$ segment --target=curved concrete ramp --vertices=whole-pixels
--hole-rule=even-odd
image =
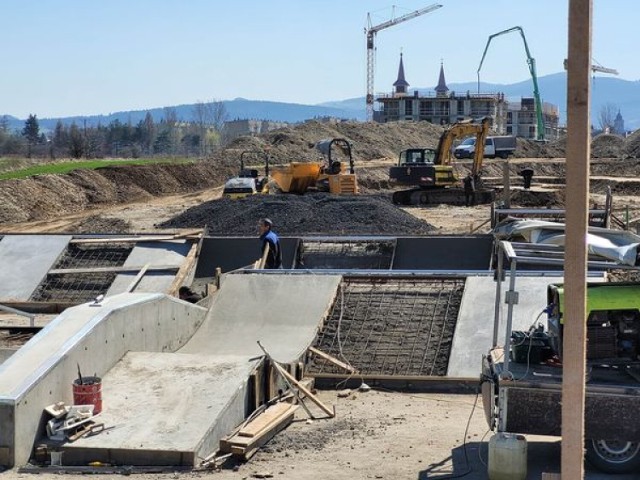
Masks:
[[[272,275],[244,274],[227,276],[209,311],[204,323],[186,345],[180,349],[180,353],[210,353],[218,355],[244,355],[248,357],[261,356],[262,352],[257,344],[259,340],[274,359],[287,364],[298,359],[313,341],[317,332],[333,301],[342,277],[338,275]]]
[[[65,447],[65,460],[71,464],[82,464],[93,460],[122,465],[195,465],[199,459],[216,450],[219,440],[244,420],[250,412],[249,377],[262,363],[262,352],[257,344],[258,339],[276,360],[288,363],[298,360],[312,343],[335,298],[342,276],[241,274],[228,276],[214,299],[203,323],[190,340],[176,353],[155,353],[129,352],[103,379],[103,411],[100,421],[116,428],[94,437],[84,437]]]

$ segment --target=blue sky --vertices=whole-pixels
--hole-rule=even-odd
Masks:
[[[443,0],[435,1],[395,0],[374,0],[43,0],[39,1],[1,0],[0,15],[3,73],[0,77],[0,113],[23,118],[35,113],[39,118],[78,115],[103,114],[204,101],[243,98],[313,104],[365,95],[366,85],[365,29],[370,11],[373,25],[438,2],[443,8],[380,32],[377,37],[375,93],[390,91],[397,72],[400,50],[404,54],[406,77],[413,88],[434,86],[442,58],[448,82],[476,81],[476,72],[489,35],[517,25],[523,26],[539,76],[559,72],[566,54],[568,0]],[[640,65],[632,48],[640,19],[639,0],[594,0],[593,57],[602,65],[618,69],[622,79],[640,80]],[[507,83],[530,79],[521,38],[515,33],[494,38],[482,68],[481,81]]]

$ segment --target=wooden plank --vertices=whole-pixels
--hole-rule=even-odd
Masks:
[[[305,395],[324,412],[330,417],[333,418],[335,415],[334,411],[330,409],[323,403],[305,387],[301,384],[290,374],[281,366],[277,362],[273,362],[273,364],[281,375],[286,379],[301,392]]]
[[[351,366],[345,363],[326,353],[319,350],[312,346],[308,350],[327,361],[340,368],[349,372],[354,373],[358,371]]]
[[[279,421],[272,423],[268,428],[263,430],[259,435],[251,438],[245,437],[240,437],[241,440],[248,440],[248,442],[244,444],[232,443],[230,452],[242,457],[246,460],[258,450],[262,446],[266,444],[270,440],[279,432],[288,426],[293,420],[295,409],[287,415],[279,419]]]
[[[293,406],[288,403],[277,403],[267,409],[244,427],[238,432],[238,436],[249,437],[253,437],[257,435],[271,423],[277,420],[281,416],[288,412]]]
[[[140,265],[138,266],[101,267],[66,269],[55,269],[49,270],[48,274],[56,275],[73,274],[96,273],[115,273],[138,272],[144,269],[146,265]],[[174,265],[159,265],[149,266],[147,265],[146,271],[154,271],[177,270],[181,267]]]
[[[567,100],[566,193],[565,292],[565,314],[563,346],[562,440],[561,449],[561,470],[563,479],[584,479],[584,440],[586,333],[586,274],[587,252],[586,240],[588,219],[590,144],[591,43],[593,0],[569,0],[569,22]]]
[[[79,238],[70,240],[69,244],[97,244],[120,243],[154,242],[157,241],[168,241],[183,240],[186,235],[182,234],[180,235],[167,235],[128,237],[116,237],[94,238]]]
[[[294,415],[299,406],[286,402],[281,402],[282,404],[287,405],[287,408],[280,412],[279,415],[272,417],[269,422],[265,423],[263,427],[250,437],[240,435],[240,431],[244,429],[246,426],[241,428],[236,434],[228,438],[228,441],[231,446],[241,446],[245,447],[255,442],[256,437],[259,437],[274,427],[274,425],[278,424],[288,417]]]
[[[141,280],[148,269],[150,264],[146,264],[134,278],[125,291],[125,292],[129,293],[133,291]]]
[[[185,259],[179,269],[172,283],[167,292],[168,295],[177,296],[179,289],[183,284],[188,276],[192,271],[195,266],[196,262],[196,253],[198,249],[198,244],[194,243],[191,248]]]

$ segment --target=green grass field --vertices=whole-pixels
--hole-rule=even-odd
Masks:
[[[80,169],[95,169],[108,166],[119,165],[142,165],[164,163],[189,163],[194,161],[193,159],[179,158],[128,159],[89,160],[85,161],[68,161],[53,163],[44,163],[23,168],[19,167],[20,163],[13,159],[0,158],[0,169],[11,169],[0,174],[0,180],[15,179],[24,178],[32,176],[50,174],[63,174]],[[6,162],[11,162],[19,169],[12,169]]]

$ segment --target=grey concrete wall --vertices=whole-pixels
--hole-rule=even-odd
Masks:
[[[29,459],[36,437],[43,432],[44,422],[43,407],[59,401],[72,404],[72,382],[77,376],[77,364],[81,367],[83,375],[103,375],[128,351],[173,352],[182,347],[202,323],[207,309],[161,294],[121,294],[103,300],[101,306],[81,305],[66,310],[0,366],[0,459],[5,466],[22,465]]]

